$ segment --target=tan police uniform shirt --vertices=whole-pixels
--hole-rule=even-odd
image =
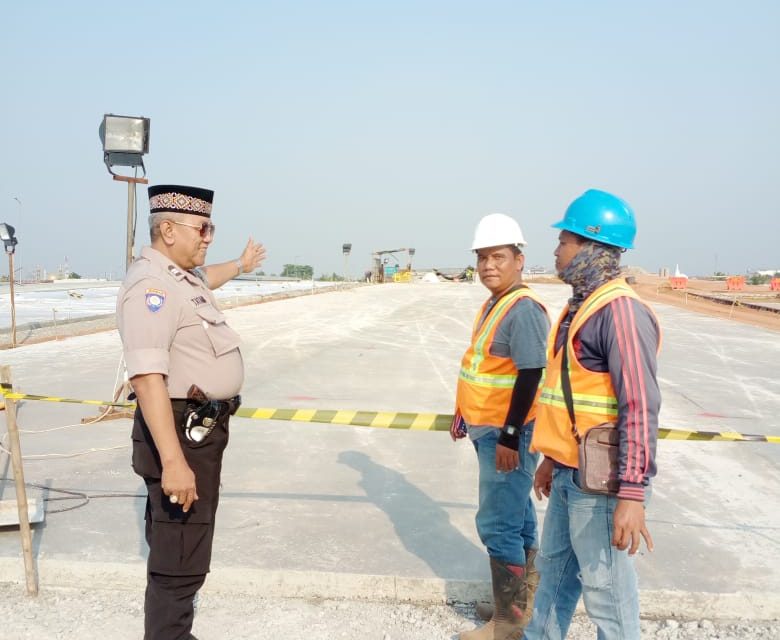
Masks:
[[[130,267],[117,297],[117,321],[122,341],[128,377],[156,372],[165,376],[170,398],[185,398],[191,385],[196,383],[211,399],[225,400],[238,394],[243,382],[244,371],[238,334],[228,326],[212,292],[198,276],[177,266],[163,254],[150,247],[144,247],[139,257]]]

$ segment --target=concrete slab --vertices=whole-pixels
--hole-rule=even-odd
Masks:
[[[422,602],[475,599],[487,596],[488,565],[473,525],[477,499],[476,460],[468,442],[451,443],[448,434],[235,419],[224,466],[223,487],[212,570],[206,589],[270,595],[351,597]],[[374,286],[229,310],[229,322],[242,334],[247,375],[243,394],[246,406],[450,413],[458,367],[474,314],[486,293],[479,285],[418,283]],[[780,618],[780,515],[774,489],[780,482],[780,447],[772,444],[662,441],[649,520],[657,551],[638,557],[645,614]],[[129,467],[129,420],[82,425],[80,419],[97,413],[89,406],[25,402],[18,408],[26,475],[32,496],[47,501],[47,521],[33,527],[35,555],[42,585],[103,585],[139,590],[144,582],[143,488]],[[666,333],[659,369],[664,398],[663,427],[780,434],[780,382],[776,373],[780,344],[775,333],[659,305],[656,309]],[[11,365],[15,386],[24,392],[90,399],[111,397],[122,352],[116,331],[4,351],[4,363]],[[18,528],[0,528],[0,577],[24,583]],[[569,293],[565,286],[537,285],[555,316]],[[13,497],[13,485],[6,457],[0,457],[0,499]]]

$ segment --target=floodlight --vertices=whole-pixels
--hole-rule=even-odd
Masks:
[[[344,243],[342,246],[343,254],[345,255],[349,255],[351,251],[352,244],[350,243]]]
[[[99,129],[99,136],[103,145],[104,161],[110,173],[115,176],[112,166],[142,167],[145,176],[146,172],[143,162],[143,155],[149,152],[149,141],[150,119],[142,117],[119,116],[112,114],[105,114]]]
[[[413,248],[409,248],[408,251],[410,257],[415,255],[415,249]]]
[[[6,253],[14,253],[15,247],[19,242],[15,236],[15,229],[13,226],[6,223],[0,223],[0,240],[2,240],[5,246]]]
[[[104,151],[111,152],[139,153],[144,154],[149,152],[149,130],[150,118],[119,116],[107,114],[104,117],[102,138]]]

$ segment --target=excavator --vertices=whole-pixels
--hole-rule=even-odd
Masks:
[[[467,265],[460,273],[453,275],[443,273],[437,269],[433,269],[434,274],[439,277],[449,281],[460,282],[473,282],[475,271],[473,266]]]

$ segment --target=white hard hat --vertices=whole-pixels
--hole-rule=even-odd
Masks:
[[[518,223],[511,217],[501,213],[492,213],[482,218],[476,228],[471,250],[497,246],[514,245],[521,247],[526,244],[522,231]]]

